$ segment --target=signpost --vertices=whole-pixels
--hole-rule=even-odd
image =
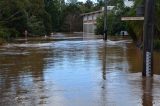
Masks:
[[[144,17],[122,17],[121,20],[123,21],[127,21],[132,20],[130,21],[136,20],[134,21],[139,20],[144,20]]]
[[[107,0],[103,0],[105,1],[104,14],[104,39],[106,42],[107,38]]]

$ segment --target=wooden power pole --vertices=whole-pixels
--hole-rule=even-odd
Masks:
[[[104,14],[104,39],[106,42],[107,38],[107,0],[103,0],[105,1]]]
[[[155,0],[145,0],[145,10],[144,25],[144,36],[143,34],[144,38],[144,44],[143,59],[144,59],[143,62],[143,70],[142,75],[145,76],[153,76],[153,44],[154,28],[154,18],[155,8],[154,10],[155,6]]]

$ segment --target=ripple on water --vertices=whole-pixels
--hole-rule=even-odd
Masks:
[[[39,43],[33,44],[29,43],[25,43],[23,44],[9,44],[2,47],[4,47],[8,48],[19,47],[23,47],[28,48],[26,47],[30,48],[29,47],[33,48],[40,47],[47,47],[52,45],[52,43]]]
[[[123,40],[117,41],[109,40],[105,42],[101,40],[85,40],[83,41],[59,41],[47,43],[36,44],[32,43],[22,44],[10,44],[5,46],[1,49],[0,68],[0,93],[0,98],[0,106],[2,102],[3,103],[17,105],[28,105],[69,106],[107,106],[111,105],[115,106],[132,106],[143,105],[143,103],[154,104],[159,106],[160,94],[159,90],[160,88],[160,76],[155,74],[152,83],[152,79],[146,79],[141,77],[140,68],[135,66],[139,66],[139,57],[136,55],[139,53],[134,46],[129,44],[131,40]],[[147,87],[149,83],[152,87]],[[129,71],[131,70],[139,70],[137,71]],[[123,49],[128,48],[130,49]]]

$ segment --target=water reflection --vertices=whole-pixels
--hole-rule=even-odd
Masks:
[[[146,78],[142,79],[142,88],[143,92],[142,101],[142,105],[145,106],[153,106],[153,95],[152,94],[153,90],[152,92],[153,88],[153,80],[154,82],[153,78]]]
[[[106,67],[107,61],[106,63],[107,55],[106,57],[107,53],[107,46],[106,45],[108,44],[104,43],[103,49],[102,60],[102,76],[103,80],[106,80],[106,73],[107,69],[106,71]]]
[[[40,98],[45,97],[44,92],[45,91],[43,81],[44,81],[43,70],[44,65],[45,65],[43,60],[47,55],[46,56],[43,52],[37,51],[33,49],[13,47],[8,47],[1,50],[0,67],[0,92],[0,97],[1,97],[0,101],[0,105],[4,105],[3,106],[7,105],[12,105],[12,106],[20,104],[22,105],[25,104],[30,104],[34,105],[38,103],[42,103],[44,101]]]
[[[102,102],[101,106],[106,106],[106,102],[107,104],[106,99],[107,101],[106,94],[106,80],[105,82],[106,78],[106,70],[107,72],[106,67],[106,63],[107,65],[106,61],[107,57],[106,55],[107,51],[107,47],[106,44],[107,46],[106,42],[104,42],[104,46],[101,48],[103,49],[102,52],[102,63],[101,61],[102,65],[102,86],[101,84],[102,88],[101,86],[102,90],[101,92],[102,98]]]
[[[17,106],[18,105],[29,105],[66,106],[133,106],[140,105],[145,106],[160,105],[160,93],[159,91],[160,87],[159,70],[160,68],[158,64],[160,59],[160,54],[156,52],[155,63],[157,64],[154,70],[156,74],[153,79],[143,79],[141,76],[141,51],[135,47],[131,40],[118,38],[106,41],[108,42],[103,42],[103,40],[61,41],[50,41],[41,43],[37,42],[29,42],[26,44],[10,44],[0,48],[0,98],[0,105],[4,106],[7,105]]]

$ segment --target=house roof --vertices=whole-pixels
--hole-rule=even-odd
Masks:
[[[99,11],[88,12],[90,13],[84,13],[80,15],[82,16],[89,15],[98,13],[102,13],[104,11],[102,10],[97,10]]]
[[[81,14],[81,16],[89,15],[99,13],[103,13],[104,11],[104,7],[101,8],[103,9],[96,11],[90,12]],[[107,10],[109,11],[113,9],[115,6],[107,6]]]

